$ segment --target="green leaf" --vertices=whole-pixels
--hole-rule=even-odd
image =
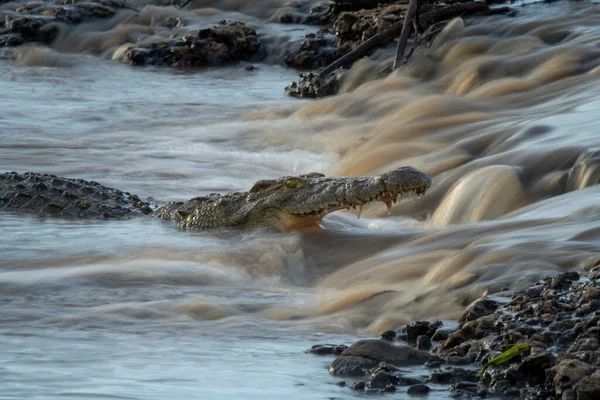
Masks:
[[[484,365],[480,373],[480,381],[483,377],[485,372],[490,366],[497,367],[530,349],[532,347],[526,343],[520,343],[515,345],[508,350],[499,355],[488,362]]]

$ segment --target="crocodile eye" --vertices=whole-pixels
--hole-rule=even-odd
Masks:
[[[289,178],[291,179],[287,179],[285,183],[287,187],[291,189],[297,187],[299,182],[298,179],[294,178]]]

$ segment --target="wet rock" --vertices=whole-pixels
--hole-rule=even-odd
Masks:
[[[425,364],[425,367],[434,369],[437,368],[438,368],[442,365],[444,361],[441,357],[436,356],[432,356],[430,357],[429,357]]]
[[[358,11],[343,12],[339,14],[333,23],[334,30],[338,39],[336,46],[336,50],[339,56],[344,55],[378,33],[402,21],[408,5],[400,4],[383,4],[379,7],[368,9],[362,9]]]
[[[351,385],[350,383],[350,388],[357,391],[364,391],[366,387],[366,383],[363,381],[359,381],[355,382],[354,381]]]
[[[526,377],[533,378],[535,384],[542,384],[546,379],[545,370],[551,367],[554,363],[556,357],[549,352],[544,350],[540,351],[537,351],[524,358],[519,367],[519,372]]]
[[[303,74],[300,74],[300,79],[294,82],[285,88],[284,92],[292,97],[305,98],[309,98],[324,97],[336,94],[347,71],[341,69],[328,74],[323,77],[318,74],[311,72]]]
[[[445,329],[437,329],[433,335],[432,334],[431,340],[436,341],[446,341],[449,336],[451,332],[451,330]]]
[[[373,389],[383,389],[389,385],[396,383],[396,380],[393,375],[388,372],[383,370],[379,370],[368,382],[369,387]]]
[[[242,22],[224,20],[210,28],[200,30],[195,34],[191,34],[175,40],[164,40],[145,44],[132,48],[125,54],[124,61],[133,65],[162,65],[182,67],[194,67],[212,65],[217,65],[244,60],[249,60],[252,56],[257,54],[261,47],[261,43],[253,29],[249,28]]]
[[[410,386],[415,385],[422,384],[421,380],[415,378],[399,376],[397,378],[397,385],[402,386]]]
[[[394,341],[396,338],[396,332],[392,330],[389,330],[384,332],[380,335],[381,339],[389,341]]]
[[[487,299],[483,299],[476,302],[467,309],[463,314],[459,320],[459,327],[469,321],[473,321],[480,318],[491,314],[498,309],[499,306],[497,302]]]
[[[318,344],[311,347],[307,352],[318,355],[340,355],[343,351],[347,349],[348,347],[344,345],[326,344]]]
[[[285,64],[291,67],[301,69],[314,69],[327,66],[339,57],[334,50],[334,36],[322,33],[316,34],[307,34],[303,40],[294,47],[289,54],[284,57]]]
[[[422,350],[428,350],[430,349],[432,345],[431,340],[428,336],[424,335],[420,335],[417,339],[416,344],[417,349]]]
[[[407,346],[395,346],[386,341],[377,339],[375,340],[360,340],[349,347],[330,365],[329,370],[330,373],[337,376],[364,376],[367,370],[376,366],[383,361],[395,365],[409,365],[422,364],[430,355],[426,352],[420,351]]]
[[[590,365],[581,361],[570,359],[572,360],[564,360],[549,370],[549,379],[552,379],[552,384],[557,395],[562,395],[563,391],[573,388],[579,381],[590,373]]]
[[[416,385],[410,386],[407,391],[407,394],[413,396],[422,396],[426,395],[430,392],[430,388],[427,385],[423,384],[418,384]]]
[[[453,374],[449,371],[445,371],[437,370],[433,372],[429,378],[430,383],[441,384],[447,384],[451,382],[453,378]]]
[[[452,392],[462,394],[460,395],[476,396],[481,388],[477,384],[470,382],[459,382],[450,386],[450,391]]]
[[[600,371],[596,371],[595,373],[590,376],[583,377],[575,387],[575,391],[577,395],[577,400],[595,400],[600,399]]]
[[[580,279],[580,275],[576,272],[572,271],[574,272],[569,272],[557,275],[551,278],[550,287],[554,289],[564,289],[569,287],[573,281]]]
[[[26,42],[24,38],[19,34],[2,34],[4,35],[0,35],[0,47],[15,47],[25,43]]]
[[[403,331],[404,335],[404,339],[410,343],[416,343],[419,336],[425,336],[430,339],[434,334],[438,328],[442,327],[442,322],[438,321],[431,323],[427,321],[416,321],[406,326]]]

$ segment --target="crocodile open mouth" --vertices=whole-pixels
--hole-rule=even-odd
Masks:
[[[399,191],[384,190],[377,194],[354,202],[339,202],[327,204],[314,209],[307,210],[303,210],[299,212],[281,212],[288,216],[285,220],[285,230],[289,230],[301,226],[319,223],[326,215],[335,211],[346,209],[350,209],[355,211],[357,218],[360,218],[362,211],[364,205],[376,201],[381,201],[386,205],[389,215],[391,214],[392,205],[398,202],[404,197],[414,197],[419,198],[425,194],[429,186],[419,186],[414,188],[410,188]]]

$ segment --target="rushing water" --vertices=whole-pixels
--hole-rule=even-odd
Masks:
[[[416,52],[409,67],[382,80],[372,80],[378,69],[390,63],[391,48],[355,66],[341,95],[317,101],[296,101],[282,95],[282,88],[298,76],[274,62],[283,46],[308,28],[259,23],[291,7],[281,2],[232,2],[202,2],[194,17],[199,24],[235,17],[256,24],[273,49],[256,71],[245,71],[243,65],[197,71],[133,68],[111,60],[128,38],[122,37],[169,13],[191,17],[191,13],[148,6],[134,27],[121,25],[131,14],[118,15],[112,22],[79,28],[56,43],[54,50],[26,46],[0,61],[0,171],[33,171],[90,179],[160,201],[184,199],[206,193],[248,189],[255,180],[311,171],[348,175],[375,174],[401,165],[413,165],[433,175],[433,187],[422,200],[409,199],[394,207],[391,218],[382,204],[372,205],[359,220],[341,211],[324,219],[322,232],[264,235],[253,232],[183,232],[157,220],[75,221],[0,213],[0,397],[9,399],[120,398],[126,399],[209,398],[350,398],[355,396],[325,372],[329,360],[302,353],[315,342],[348,343],[363,334],[376,334],[415,319],[456,318],[466,304],[487,293],[504,295],[551,273],[593,265],[600,250],[600,207],[596,159],[588,155],[600,145],[597,125],[600,112],[600,8],[583,2],[525,7],[515,18],[491,17],[462,26],[459,20],[439,36],[434,47]],[[93,51],[68,46],[85,42]]]

